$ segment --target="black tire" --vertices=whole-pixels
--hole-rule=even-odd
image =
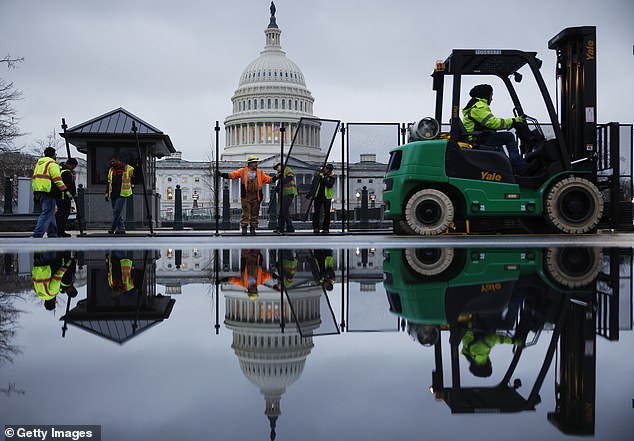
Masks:
[[[595,281],[601,269],[603,261],[601,249],[596,247],[570,247],[566,248],[550,248],[546,250],[545,265],[548,274],[556,283],[567,288],[575,288],[585,286]]]
[[[455,213],[454,205],[450,198],[442,191],[428,188],[419,190],[412,195],[407,201],[405,207],[405,222],[414,234],[423,235],[436,235],[441,234],[447,230],[453,221]]]
[[[547,192],[544,203],[544,214],[548,222],[558,230],[567,234],[579,234],[588,232],[595,228],[601,218],[603,211],[603,204],[601,194],[595,185],[586,179],[570,176],[557,182]]]
[[[393,221],[393,232],[398,235],[411,235],[415,234],[408,225],[406,221],[400,220],[398,221]]]
[[[454,260],[454,248],[411,248],[405,250],[405,259],[411,269],[420,276],[436,276],[443,273],[450,267]]]

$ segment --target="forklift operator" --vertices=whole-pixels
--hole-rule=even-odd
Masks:
[[[515,174],[519,174],[523,172],[527,166],[526,162],[519,152],[517,141],[513,133],[509,132],[496,132],[500,130],[510,129],[516,123],[522,123],[526,120],[521,116],[510,118],[498,118],[493,115],[489,106],[493,97],[493,89],[491,85],[485,84],[481,84],[473,87],[469,93],[471,98],[463,110],[464,126],[467,132],[478,131],[484,132],[479,137],[480,143],[484,145],[500,147],[505,145],[507,150],[512,167]]]

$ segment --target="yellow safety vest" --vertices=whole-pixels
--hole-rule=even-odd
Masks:
[[[131,179],[134,168],[126,163],[122,177],[120,196],[123,197],[128,197],[132,195],[132,184]],[[110,168],[108,174],[108,185],[107,194],[110,199],[111,196],[112,186],[113,170],[114,169]]]
[[[33,171],[32,178],[32,190],[35,192],[51,193],[52,183],[53,183],[58,187],[60,191],[64,192],[67,190],[65,185],[62,180],[60,167],[53,158],[47,157],[43,157],[38,159]]]
[[[32,280],[35,291],[40,298],[44,300],[54,299],[61,289],[61,280],[68,268],[61,266],[53,275],[50,265],[44,266],[34,266],[32,269]]]
[[[131,275],[133,262],[129,259],[121,259],[120,262],[122,278],[122,281],[125,287],[126,291],[133,290],[134,286]],[[113,273],[112,268],[112,259],[108,259],[108,281],[110,288],[114,287]]]

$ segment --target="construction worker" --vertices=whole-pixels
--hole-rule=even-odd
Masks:
[[[122,159],[118,154],[114,154],[111,158],[110,163],[111,165],[108,174],[108,182],[105,197],[106,202],[110,201],[112,206],[113,219],[108,233],[120,235],[126,234],[124,218],[123,213],[127,199],[132,195],[132,180],[134,176],[134,167],[124,163]]]
[[[290,211],[293,202],[298,193],[294,172],[290,167],[286,166],[282,172],[282,163],[276,163],[273,168],[278,174],[271,179],[274,181],[278,181],[276,189],[282,209],[278,221],[278,228],[273,231],[277,233],[284,232],[294,232]]]
[[[108,271],[107,276],[108,283],[112,291],[113,297],[117,297],[126,292],[132,291],[135,287],[134,281],[132,276],[133,266],[133,261],[119,251],[114,251],[111,253],[106,255],[106,263]]]
[[[59,237],[70,237],[71,235],[66,232],[66,226],[71,210],[71,198],[67,197],[66,193],[62,193],[60,198],[57,199],[57,206],[56,221]],[[74,158],[68,158],[64,163],[60,164],[60,170],[63,181],[68,191],[72,196],[73,200],[77,195],[75,181],[74,170],[78,164],[78,161]]]
[[[511,337],[499,335],[494,332],[488,332],[474,331],[470,328],[465,334],[462,339],[462,348],[461,353],[466,357],[470,364],[469,369],[472,374],[479,377],[489,377],[492,373],[492,365],[490,359],[490,352],[494,345],[501,344],[512,344],[517,343]]]
[[[258,287],[270,279],[271,275],[262,268],[262,255],[259,249],[241,249],[241,276],[236,276],[229,278],[229,282],[235,285],[245,288],[248,294],[249,298],[253,299],[257,298]]]
[[[313,200],[314,205],[313,210],[314,210],[312,219],[313,231],[315,234],[319,233],[320,220],[323,210],[323,220],[321,233],[329,234],[331,204],[334,193],[334,185],[336,176],[333,172],[333,164],[327,164],[313,179],[309,192],[306,197]]]
[[[317,249],[313,251],[312,256],[313,258],[310,264],[314,279],[327,291],[332,291],[334,286],[335,279],[334,262],[333,254],[331,249]]]
[[[56,153],[55,149],[51,147],[47,147],[44,151],[44,156],[38,159],[33,171],[32,178],[32,188],[35,199],[40,201],[41,211],[40,215],[33,233],[33,237],[40,238],[46,233],[50,238],[57,237],[57,227],[55,217],[56,200],[58,199],[58,195],[63,194],[67,197],[72,197],[62,179],[60,167],[55,161],[56,157]]]
[[[272,276],[278,280],[273,287],[275,289],[279,291],[283,285],[284,288],[288,289],[293,286],[298,264],[298,259],[294,251],[289,249],[281,249],[278,254],[281,260],[281,274]]]
[[[62,288],[62,281],[69,266],[73,264],[73,259],[64,257],[54,252],[46,252],[42,253],[36,252],[34,255],[34,260],[32,268],[32,281],[34,289],[39,298],[43,299],[45,309],[54,311],[56,303],[56,298]]]
[[[527,163],[521,155],[518,146],[517,141],[513,133],[509,132],[498,132],[498,130],[506,130],[512,128],[514,124],[525,122],[525,118],[521,116],[510,118],[499,118],[494,116],[491,111],[489,106],[493,98],[493,87],[487,84],[481,84],[472,88],[470,92],[471,99],[467,104],[462,111],[464,119],[464,126],[467,132],[478,131],[484,132],[479,135],[479,143],[483,145],[494,146],[505,146],[514,172],[517,174],[522,172],[526,169]]]
[[[247,160],[247,166],[228,173],[217,171],[217,173],[225,179],[241,179],[241,203],[242,211],[240,219],[241,233],[247,235],[247,226],[250,226],[250,233],[255,235],[259,222],[259,214],[262,197],[262,184],[265,183],[269,184],[273,181],[271,177],[257,168],[259,160],[255,155],[251,155]]]

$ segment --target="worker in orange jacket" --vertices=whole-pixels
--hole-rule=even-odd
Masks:
[[[257,298],[258,286],[263,284],[271,278],[270,273],[262,268],[262,255],[259,249],[243,249],[241,252],[241,275],[232,277],[229,280],[230,283],[245,288],[250,298]]]
[[[225,179],[241,179],[241,205],[242,211],[240,221],[241,231],[243,235],[247,235],[247,226],[250,226],[250,233],[255,235],[259,222],[259,214],[262,197],[262,183],[270,184],[273,181],[271,177],[257,168],[259,160],[255,155],[251,155],[247,161],[247,166],[228,173],[218,171],[218,175],[222,176]]]

